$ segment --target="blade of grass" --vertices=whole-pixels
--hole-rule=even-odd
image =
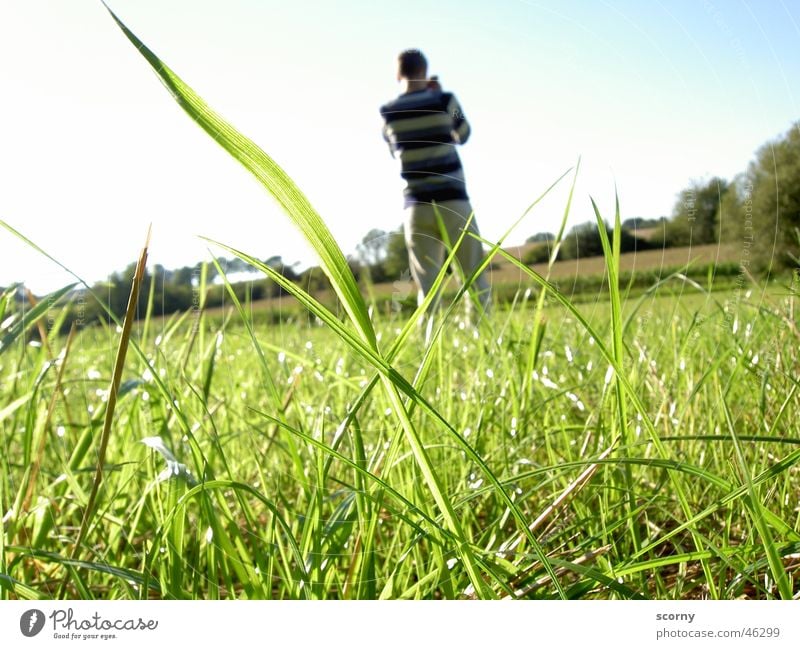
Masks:
[[[128,39],[151,66],[178,104],[196,123],[258,179],[280,205],[320,258],[322,268],[362,340],[372,347],[376,347],[375,333],[364,301],[356,281],[344,255],[324,222],[305,196],[288,175],[275,161],[251,140],[239,132],[205,103],[202,98],[149,49],[117,16],[104,2],[111,16]]]
[[[531,336],[531,343],[528,354],[525,374],[522,383],[522,389],[523,395],[529,391],[533,373],[543,337],[543,312],[547,291],[542,287],[537,297],[536,304],[533,315],[533,328]],[[580,167],[581,158],[579,157],[575,167],[575,171],[566,204],[562,215],[562,219],[548,259],[547,271],[544,278],[549,281],[552,269],[559,252],[570,211]]]
[[[146,266],[150,236],[149,227],[145,243],[140,254],[132,280],[128,303],[114,363],[114,368],[111,383],[109,387],[104,423],[98,446],[96,471],[88,502],[85,508],[79,532],[71,554],[71,559],[76,560],[81,550],[81,546],[87,532],[93,516],[96,501],[102,479],[106,452],[111,432],[111,427],[122,373],[124,366],[138,299],[139,292]],[[60,592],[59,598],[63,597],[66,589],[68,576],[64,578]]]
[[[745,458],[725,397],[720,386],[718,386],[719,404],[734,445],[736,456],[747,490],[747,497],[745,501],[761,538],[767,556],[769,567],[781,598],[788,600],[793,599],[793,593],[789,578],[781,561],[781,557],[769,526],[765,520],[764,513],[765,509],[754,485],[749,465]]]

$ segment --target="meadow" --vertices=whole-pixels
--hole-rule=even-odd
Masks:
[[[274,598],[472,597],[477,593],[463,562],[464,540],[484,583],[484,597],[778,597],[781,575],[794,593],[799,565],[797,382],[786,369],[797,366],[798,335],[791,325],[793,297],[779,292],[710,293],[680,284],[625,303],[625,376],[645,410],[620,423],[611,367],[599,345],[612,334],[607,295],[576,307],[591,333],[562,304],[544,304],[545,333],[529,374],[534,305],[524,298],[476,330],[458,315],[451,316],[429,348],[415,329],[391,365],[427,401],[428,413],[409,399],[400,400],[422,445],[441,495],[451,506],[460,536],[448,527],[395,411],[398,405],[376,386],[376,371],[325,326],[312,320],[254,327],[246,309],[222,319],[187,313],[171,322],[136,322],[131,337],[146,359],[129,358],[119,390],[96,513],[74,557],[72,553],[91,488],[119,333],[115,327],[94,327],[43,346],[17,344],[3,355],[2,584],[5,597],[229,597]],[[401,316],[378,319],[378,342],[389,347],[407,321]]]
[[[555,258],[538,270],[526,267],[492,241],[486,263],[501,258],[521,274],[513,299],[474,326],[462,313],[474,274],[450,294],[425,337],[426,303],[411,313],[379,309],[363,293],[321,217],[275,162],[218,116],[120,22],[124,32],[161,77],[183,109],[264,184],[316,251],[337,298],[330,309],[289,282],[282,285],[306,311],[290,310],[277,324],[230,291],[230,307],[211,314],[203,308],[204,281],[199,284],[197,308],[159,321],[133,310],[147,254],[140,257],[126,318],[74,329],[68,337],[58,336],[61,292],[23,311],[9,288],[0,301],[0,509],[0,591],[4,598],[250,598],[254,599],[471,598],[797,598],[800,573],[798,359],[797,278],[762,285],[742,272],[728,291],[674,269],[634,294],[622,279],[619,208],[613,216],[615,237],[607,239],[600,211],[594,206],[604,245],[604,287],[579,303],[550,280]],[[243,258],[278,283],[286,280],[253,257],[216,242],[216,249]],[[570,190],[559,239],[574,198]]]

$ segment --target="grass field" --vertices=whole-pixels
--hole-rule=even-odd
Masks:
[[[126,318],[57,335],[61,306],[56,294],[23,313],[10,288],[0,300],[0,510],[0,591],[4,598],[674,598],[797,598],[800,575],[800,513],[797,282],[762,286],[740,275],[732,292],[712,292],[684,275],[671,272],[634,297],[625,293],[619,248],[604,238],[606,287],[579,305],[548,281],[555,268],[533,270],[514,265],[538,291],[523,290],[475,327],[460,316],[462,291],[434,322],[430,342],[420,327],[427,304],[411,314],[371,312],[326,224],[275,162],[216,114],[127,29],[120,25],[190,116],[261,181],[316,251],[338,297],[334,312],[287,283],[308,314],[268,325],[266,312],[231,298],[231,308],[212,315],[203,310],[201,282],[198,309],[159,320],[133,317],[147,250],[140,256]],[[245,253],[216,245],[256,266],[279,283],[281,276]],[[497,245],[491,254],[515,264]],[[620,214],[613,219],[619,242]]]
[[[95,327],[78,332],[66,357],[63,338],[50,341],[52,348],[17,345],[2,356],[2,584],[5,597],[55,597],[67,573],[69,597],[464,597],[475,593],[453,538],[405,440],[393,402],[374,385],[375,371],[323,326],[257,326],[254,337],[235,316],[223,326],[201,320],[135,326],[132,337],[152,366],[132,357],[126,366],[105,462],[97,513],[75,558],[70,558],[91,487],[118,332]],[[393,365],[428,402],[431,413],[403,401],[489,591],[502,596],[567,597],[771,597],[780,595],[767,556],[774,549],[793,593],[799,573],[797,383],[789,370],[797,365],[798,336],[782,319],[792,317],[790,297],[757,293],[707,295],[694,291],[657,295],[626,306],[625,374],[653,428],[631,409],[627,444],[622,442],[612,380],[597,341],[610,338],[608,300],[579,306],[598,337],[596,341],[561,305],[545,306],[546,329],[533,374],[526,375],[531,336],[530,304],[499,315],[480,332],[453,318],[430,349],[413,336]],[[404,322],[381,319],[377,324],[381,344],[388,345]],[[521,517],[518,521],[497,489],[505,491]],[[523,531],[532,528],[537,548]]]

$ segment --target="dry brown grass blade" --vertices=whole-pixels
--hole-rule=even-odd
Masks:
[[[597,461],[588,466],[573,482],[569,484],[555,500],[533,521],[529,527],[530,532],[534,532],[557,510],[566,503],[568,499],[576,494],[588,483],[599,467],[599,463],[607,457],[616,446],[619,440],[618,436],[607,449],[602,452]],[[522,540],[522,536],[516,536],[515,540],[503,544],[498,551],[501,553],[511,553],[519,544]]]
[[[116,355],[112,379],[108,396],[103,428],[97,453],[97,465],[92,487],[84,513],[79,533],[72,551],[71,559],[76,559],[80,551],[81,545],[87,533],[92,518],[97,497],[103,477],[103,468],[110,435],[119,386],[129,343],[132,326],[135,316],[139,293],[145,271],[150,238],[151,229],[149,226],[146,240],[138,260],[133,279],[124,321]],[[64,596],[69,577],[68,572],[61,587],[59,598]]]

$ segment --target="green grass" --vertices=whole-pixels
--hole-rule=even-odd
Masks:
[[[739,286],[735,291],[709,293],[702,283],[673,272],[634,297],[623,280],[619,249],[606,240],[604,264],[611,286],[581,304],[494,244],[486,263],[502,257],[541,290],[536,296],[520,291],[509,306],[474,327],[459,316],[471,279],[445,304],[428,345],[420,328],[427,304],[410,314],[372,315],[325,223],[275,162],[217,115],[127,29],[120,25],[191,117],[261,181],[316,250],[338,297],[328,308],[246,253],[215,243],[215,250],[244,258],[289,290],[310,316],[266,324],[227,286],[232,306],[211,318],[204,310],[151,320],[79,328],[70,340],[51,333],[37,342],[34,331],[56,307],[35,307],[23,313],[8,290],[0,300],[0,511],[0,592],[4,598],[500,598],[792,598],[797,591],[800,436],[798,432],[796,290]]]
[[[189,352],[192,324],[152,329],[145,340],[140,322],[131,338],[152,364],[129,356],[108,448],[96,515],[77,559],[70,559],[94,476],[93,451],[76,464],[70,461],[87,431],[100,436],[117,332],[94,327],[78,331],[62,379],[67,398],[59,398],[49,426],[44,426],[51,397],[57,390],[54,372],[35,387],[47,358],[44,348],[18,345],[3,356],[2,429],[2,509],[5,514],[19,504],[27,467],[26,452],[45,434],[44,453],[29,508],[6,517],[3,539],[3,592],[6,597],[54,596],[68,571],[71,597],[458,597],[471,592],[471,578],[458,558],[458,537],[449,529],[409,447],[396,439],[400,425],[388,395],[373,388],[375,370],[324,326],[275,326],[252,331],[233,317],[224,326],[202,321],[206,345]],[[608,362],[573,314],[548,303],[543,312],[547,326],[529,390],[521,391],[532,329],[527,306],[499,316],[492,337],[478,337],[458,319],[451,319],[430,352],[430,369],[417,388],[434,409],[469,443],[532,524],[592,463],[599,468],[536,528],[536,536],[568,597],[703,597],[711,591],[700,561],[707,562],[717,597],[778,597],[775,558],[796,581],[798,462],[796,382],[774,366],[777,351],[783,368],[796,361],[797,338],[752,296],[736,305],[737,334],[719,305],[702,294],[648,297],[626,331],[626,375],[652,421],[664,452],[659,453],[635,413],[629,414],[630,440],[599,461],[618,433],[615,381],[605,381]],[[426,412],[409,414],[484,577],[497,594],[555,597],[559,594],[508,508],[463,449]],[[157,435],[197,482],[193,487],[183,473],[160,482],[166,459],[140,440]],[[401,376],[415,377],[426,351],[415,337],[392,363]],[[608,302],[576,306],[600,337],[610,339]],[[406,320],[378,320],[379,341],[392,341]],[[282,401],[276,409],[265,385],[265,366]],[[731,424],[720,413],[720,388],[725,392]],[[690,511],[686,513],[674,485],[681,487]],[[623,321],[634,306],[623,305]],[[55,353],[65,340],[53,339]]]

